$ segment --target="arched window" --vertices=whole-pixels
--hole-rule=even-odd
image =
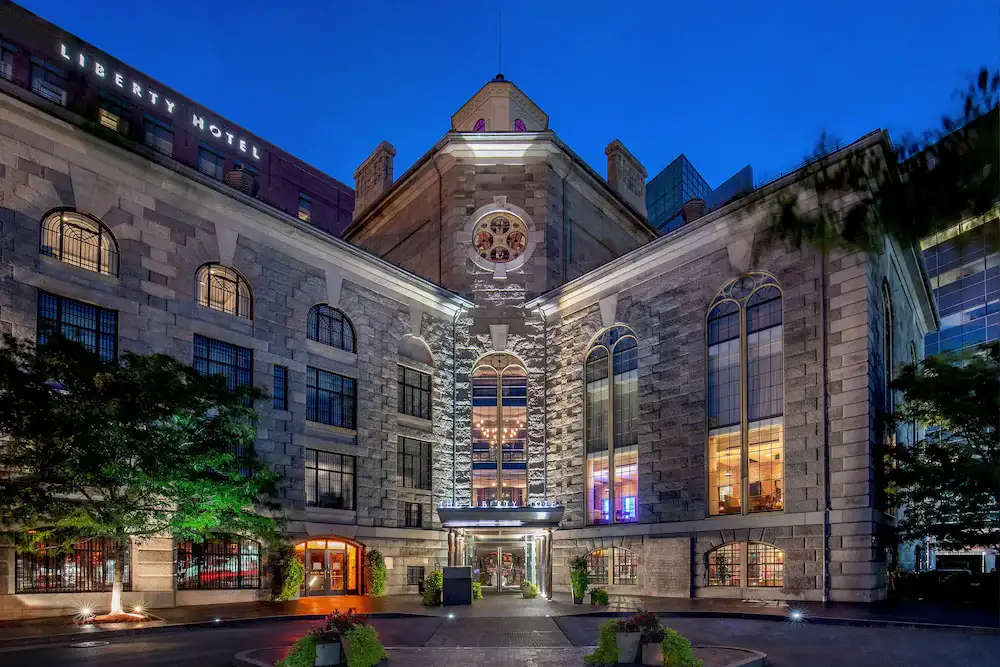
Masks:
[[[50,214],[44,218],[41,227],[40,254],[54,257],[66,263],[106,275],[118,277],[119,273],[119,249],[116,241],[108,228],[98,220],[72,211],[58,211]]]
[[[349,352],[356,352],[356,339],[354,329],[349,319],[342,311],[324,304],[319,304],[310,309],[307,319],[307,338]]]
[[[707,320],[708,366],[708,447],[709,515],[733,514],[779,510],[783,508],[783,414],[782,295],[774,278],[765,273],[752,273],[728,283],[714,300]]]
[[[760,542],[742,542],[724,544],[708,552],[706,556],[707,566],[707,586],[719,586],[753,588],[770,587],[782,587],[783,583],[784,552],[775,546]]]
[[[586,558],[591,585],[636,585],[638,578],[638,560],[635,553],[627,549],[618,547],[596,549],[587,554]]]
[[[585,361],[585,433],[587,492],[587,518],[589,525],[637,522],[638,497],[638,350],[636,337],[627,326],[615,326],[603,331],[592,344]]]
[[[252,296],[249,285],[246,280],[233,269],[219,264],[207,264],[198,269],[197,276],[197,298],[199,304],[233,315],[248,319],[252,319]]]
[[[477,506],[493,501],[507,501],[523,506],[527,500],[527,375],[523,366],[513,355],[502,353],[490,355],[481,360],[473,372],[472,381],[473,410],[472,417],[472,484],[473,501]]]
[[[261,587],[261,548],[258,542],[236,536],[220,535],[194,541],[183,541],[177,543],[177,586],[178,590],[193,589],[255,589]]]
[[[474,125],[473,132],[486,132],[486,124],[485,119],[481,118],[476,121]]]

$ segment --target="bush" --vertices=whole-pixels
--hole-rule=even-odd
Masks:
[[[701,667],[703,662],[694,656],[690,641],[676,631],[670,628],[661,628],[664,635],[662,642],[664,660],[663,667]]]
[[[308,634],[296,642],[289,653],[284,659],[277,662],[275,667],[314,667],[316,659],[316,639],[312,634]]]
[[[377,597],[385,595],[385,591],[387,578],[387,571],[384,558],[378,549],[373,549],[367,552],[366,563],[370,585],[368,592],[370,596]]]
[[[473,599],[483,599],[483,593],[482,584],[479,582],[473,582],[472,587],[472,593]]]
[[[609,604],[609,596],[606,590],[600,588],[596,588],[590,590],[591,598],[591,604],[595,606],[605,606]]]
[[[366,624],[355,626],[346,631],[345,636],[349,643],[349,655],[347,663],[347,667],[371,667],[379,663],[386,655],[385,649],[378,640],[377,632],[373,626]]]
[[[582,599],[586,594],[590,581],[587,559],[583,556],[576,556],[571,561],[571,570],[570,577],[574,598],[578,598]]]
[[[289,547],[282,547],[279,551],[274,570],[277,588],[272,598],[275,601],[284,601],[296,598],[305,579],[305,569],[301,561],[297,558],[293,549]]]
[[[344,636],[353,628],[362,626],[367,624],[367,616],[356,613],[354,608],[350,608],[345,612],[335,610],[325,617],[323,624],[312,629],[310,633],[319,641],[335,641]]]
[[[586,664],[601,665],[613,665],[617,664],[617,644],[616,635],[619,631],[619,627],[620,623],[618,619],[612,619],[599,626],[598,646],[594,653],[587,655],[584,659]]]
[[[427,576],[426,580],[425,591],[423,597],[423,604],[426,606],[435,606],[442,603],[443,574],[440,570],[435,570]]]
[[[522,597],[530,599],[532,598],[536,598],[538,594],[538,590],[536,585],[530,582],[526,581],[521,584],[521,589]]]

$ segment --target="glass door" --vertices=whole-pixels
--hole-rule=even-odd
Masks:
[[[498,590],[499,575],[498,568],[498,549],[493,545],[481,545],[476,546],[476,559],[474,569],[474,577],[482,586],[486,590]]]
[[[525,580],[526,569],[525,556],[525,550],[523,545],[504,545],[499,548],[499,555],[501,566],[500,590],[509,592],[520,591],[520,586]]]
[[[326,550],[306,550],[306,584],[307,594],[314,595],[322,595],[326,593],[327,589],[327,577],[326,554]]]
[[[345,591],[345,568],[346,554],[342,551],[327,551],[329,562],[329,588],[327,592],[331,594],[342,593]]]

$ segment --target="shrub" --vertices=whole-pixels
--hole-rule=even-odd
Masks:
[[[296,642],[287,656],[276,663],[275,667],[314,667],[316,659],[316,639],[312,634],[308,634]]]
[[[356,613],[354,608],[350,608],[346,612],[334,611],[327,615],[322,624],[312,629],[310,633],[319,641],[334,641],[345,635],[353,628],[365,625],[367,621],[367,616]]]
[[[662,631],[664,635],[662,642],[664,660],[663,667],[702,667],[703,662],[695,657],[689,640],[673,629],[663,627]]]
[[[617,664],[617,642],[616,635],[619,631],[619,620],[612,619],[599,626],[598,646],[594,653],[587,655],[584,659],[586,664],[599,665],[613,665]]]
[[[366,563],[370,584],[368,592],[370,596],[377,597],[385,595],[385,591],[387,578],[387,571],[383,555],[377,549],[373,549],[367,552]]]
[[[584,556],[576,556],[571,561],[571,582],[574,598],[583,598],[585,595],[589,586],[590,578],[587,561]]]
[[[423,604],[427,606],[435,606],[442,603],[443,574],[440,570],[435,570],[428,575],[426,579],[425,591],[423,597]]]
[[[536,598],[538,594],[538,590],[536,585],[530,582],[526,581],[521,584],[521,592],[523,598]]]
[[[379,663],[386,655],[385,649],[379,641],[377,633],[373,626],[366,624],[352,626],[344,635],[349,643],[349,653],[347,667],[371,667]]]
[[[609,604],[609,596],[606,590],[599,588],[595,588],[590,590],[591,598],[591,604],[597,606],[605,606]]]
[[[284,601],[292,599],[298,595],[305,578],[305,568],[295,554],[294,550],[290,547],[282,547],[279,551],[274,570],[276,582],[279,586],[272,597],[273,601]]]
[[[473,599],[483,599],[483,593],[482,584],[479,582],[473,582],[472,587],[472,591]]]

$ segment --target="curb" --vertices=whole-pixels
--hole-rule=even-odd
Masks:
[[[267,622],[286,622],[323,620],[329,614],[300,614],[296,615],[279,615],[182,623],[173,623],[155,626],[114,630],[104,630],[97,627],[90,632],[67,633],[6,639],[0,639],[0,650],[11,647],[52,644],[85,640],[108,640],[120,637],[135,637],[141,635],[222,627],[235,627]],[[374,618],[436,618],[432,615],[391,612],[373,612],[365,615]]]
[[[995,627],[932,623],[916,621],[910,621],[811,616],[805,616],[793,623],[820,625],[878,628],[933,629],[951,631],[959,631],[971,634],[1000,636],[1000,628]],[[656,616],[679,618],[725,618],[743,620],[757,620],[792,623],[788,616],[747,612],[678,611],[652,611]],[[596,617],[603,618],[627,617],[633,615],[634,611],[627,612],[599,611],[551,617],[555,619],[562,618]]]
[[[749,654],[749,657],[736,660],[725,665],[724,667],[764,667],[767,663],[767,655],[762,652],[741,647],[723,646],[694,646],[691,648],[705,648],[728,649],[743,652]]]

